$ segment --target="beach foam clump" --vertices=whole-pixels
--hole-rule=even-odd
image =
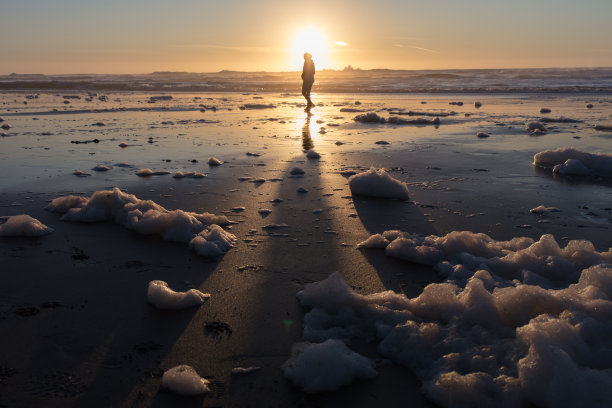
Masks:
[[[559,208],[555,207],[547,207],[543,205],[534,208],[530,210],[530,213],[540,215],[547,214],[553,212],[560,212]]]
[[[582,240],[569,241],[562,249],[551,235],[543,235],[538,241],[518,236],[508,241],[496,241],[487,235],[468,231],[455,231],[443,236],[422,236],[395,230],[385,232],[367,241],[379,248],[387,240],[386,254],[433,266],[446,279],[442,282],[429,284],[418,297],[412,298],[390,291],[364,295],[355,292],[337,272],[325,280],[308,285],[296,295],[301,304],[311,309],[305,317],[304,341],[322,342],[328,339],[350,340],[355,337],[376,339],[381,354],[413,370],[423,383],[422,389],[429,398],[442,406],[567,407],[579,406],[606,407],[612,397],[612,347],[608,339],[612,336],[612,249],[598,253],[591,242]]]
[[[553,150],[547,150],[537,153],[534,157],[533,165],[547,169],[552,169],[553,173],[565,175],[578,175],[585,176],[594,175],[612,177],[612,154],[598,153],[590,153],[579,150],[572,147],[566,147]]]
[[[210,391],[209,385],[209,381],[199,376],[197,372],[190,366],[186,365],[179,365],[164,372],[161,382],[162,387],[183,396],[192,396],[204,394]]]
[[[224,230],[218,226],[230,224],[228,217],[205,213],[197,213],[180,210],[169,210],[150,200],[140,200],[134,195],[123,192],[117,188],[107,191],[103,190],[95,192],[86,201],[81,197],[72,196],[60,197],[53,199],[46,209],[53,212],[66,213],[59,219],[63,221],[88,222],[113,221],[137,233],[145,235],[160,235],[164,240],[187,243],[199,254],[205,256],[214,256],[226,252],[232,246],[236,239],[234,235]]]
[[[171,289],[165,281],[157,280],[149,282],[147,293],[147,299],[149,303],[154,305],[157,309],[178,310],[183,309],[203,304],[210,296],[210,294],[205,294],[196,289],[191,289],[185,292],[177,292]]]
[[[219,159],[215,157],[210,157],[209,156],[208,161],[209,166],[219,166],[223,164],[224,162]]]
[[[198,179],[206,177],[206,175],[202,173],[196,171],[192,172],[187,172],[183,173],[183,172],[179,170],[173,176],[173,178],[179,179],[186,178],[194,178]]]
[[[284,375],[305,391],[310,393],[336,390],[358,378],[372,378],[378,375],[369,359],[352,351],[340,340],[329,339],[321,343],[314,343],[306,342],[293,344],[291,358],[284,363],[282,367]]]
[[[406,184],[392,177],[383,169],[378,170],[371,168],[370,170],[360,173],[354,175],[349,178],[349,184],[352,194],[362,195],[386,198],[408,199],[408,189]]]
[[[166,175],[171,173],[167,171],[154,171],[149,168],[145,168],[145,169],[138,170],[136,173],[137,176],[142,177],[148,177],[158,175]]]
[[[26,214],[16,215],[17,216],[0,217],[0,236],[9,237],[23,236],[24,237],[36,237],[46,235],[52,233],[54,230],[42,223],[38,220]]]

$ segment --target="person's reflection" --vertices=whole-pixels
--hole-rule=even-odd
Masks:
[[[306,121],[302,129],[302,146],[304,150],[312,150],[314,146],[313,141],[311,137],[310,126],[310,122],[311,116],[312,115],[308,114],[306,120]]]

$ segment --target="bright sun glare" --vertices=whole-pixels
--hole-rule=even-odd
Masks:
[[[325,36],[321,30],[310,27],[299,31],[294,35],[291,48],[291,60],[293,66],[301,66],[303,59],[303,54],[307,52],[311,53],[315,62],[317,69],[328,66],[329,65],[328,54],[329,53],[328,42]]]

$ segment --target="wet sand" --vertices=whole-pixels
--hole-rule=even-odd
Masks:
[[[429,283],[442,280],[433,269],[388,258],[381,253],[357,250],[354,246],[372,234],[391,229],[440,235],[456,230],[482,231],[497,239],[553,233],[560,243],[569,239],[589,239],[599,251],[610,247],[612,183],[607,178],[558,177],[532,167],[535,152],[571,145],[590,152],[606,151],[610,134],[592,129],[597,124],[611,122],[612,104],[603,98],[589,98],[596,108],[586,110],[584,96],[558,97],[544,100],[533,97],[333,95],[319,95],[312,117],[305,114],[298,95],[211,95],[212,100],[194,99],[194,95],[174,94],[174,100],[145,104],[150,94],[110,94],[108,103],[73,101],[70,108],[81,113],[62,113],[62,98],[46,93],[23,109],[19,104],[23,94],[3,95],[1,116],[13,126],[1,140],[0,169],[3,174],[0,201],[3,216],[27,213],[56,230],[43,238],[0,238],[3,286],[0,290],[0,324],[5,335],[0,342],[0,403],[9,406],[212,406],[373,406],[431,405],[419,391],[420,382],[408,369],[381,360],[377,379],[357,381],[339,391],[312,395],[303,393],[283,376],[280,366],[288,359],[292,344],[301,341],[304,312],[294,295],[308,283],[318,281],[338,270],[358,293],[368,294],[388,289],[414,297]],[[136,234],[113,223],[80,224],[59,221],[59,216],[42,210],[49,200],[62,195],[93,192],[115,186],[169,208],[226,215],[235,222],[229,230],[239,238],[235,248],[215,259],[201,258],[183,245]],[[352,196],[343,170],[366,171],[370,166],[387,168],[392,176],[409,184],[409,202]],[[146,302],[146,285],[153,279],[166,280],[176,291],[195,287],[212,296],[203,306],[182,311],[159,311]],[[202,397],[184,398],[159,389],[162,372],[178,364],[188,364],[213,382],[213,391]],[[458,113],[441,119],[440,127],[360,123],[351,119],[360,112],[341,112],[347,108],[386,116],[394,109]],[[550,124],[548,134],[534,137],[525,130],[525,122],[545,116],[538,112],[544,105],[553,111],[547,116],[575,118],[583,122]],[[206,172],[204,179],[175,179],[170,175],[139,178],[134,173],[143,168]],[[350,346],[366,356],[379,358],[373,345],[363,341]],[[556,206],[562,211],[539,217],[528,211],[540,205]],[[259,366],[262,370],[240,376],[229,374],[233,367]],[[249,103],[274,104],[273,108],[239,109]],[[314,148],[322,159],[306,159],[304,148]],[[206,162],[211,155],[226,162],[211,168]],[[113,167],[105,173],[89,170],[99,163]],[[304,169],[304,177],[290,177],[293,166]],[[289,226],[268,231],[263,226],[285,223]],[[77,169],[92,174],[86,178],[71,175]],[[476,132],[489,132],[489,139],[477,139]],[[271,208],[271,215],[262,217],[259,208]],[[217,106],[203,112],[198,104]],[[265,178],[256,183],[243,177]],[[463,107],[448,103],[462,99]],[[98,143],[70,143],[97,139]],[[474,108],[476,98],[484,105]]]

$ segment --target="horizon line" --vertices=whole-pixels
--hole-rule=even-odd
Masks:
[[[410,71],[414,72],[427,71],[483,71],[506,70],[579,70],[612,69],[612,66],[590,66],[561,67],[557,66],[545,67],[516,67],[510,68],[506,67],[492,68],[466,68],[422,69],[405,69],[383,68],[366,68],[352,67],[349,65],[341,69],[329,68],[322,68],[316,72],[343,72],[366,71]],[[300,72],[300,70],[290,70],[270,71],[260,70],[252,71],[229,69],[224,69],[217,71],[204,71],[200,72],[192,71],[155,71],[144,73],[87,73],[83,72],[79,73],[58,73],[54,74],[36,73],[20,73],[14,72],[7,74],[0,74],[0,77],[21,76],[81,76],[108,75],[112,76],[131,75],[180,74],[194,74],[198,75],[207,74],[238,73],[249,73],[253,74],[268,73],[279,74]]]

